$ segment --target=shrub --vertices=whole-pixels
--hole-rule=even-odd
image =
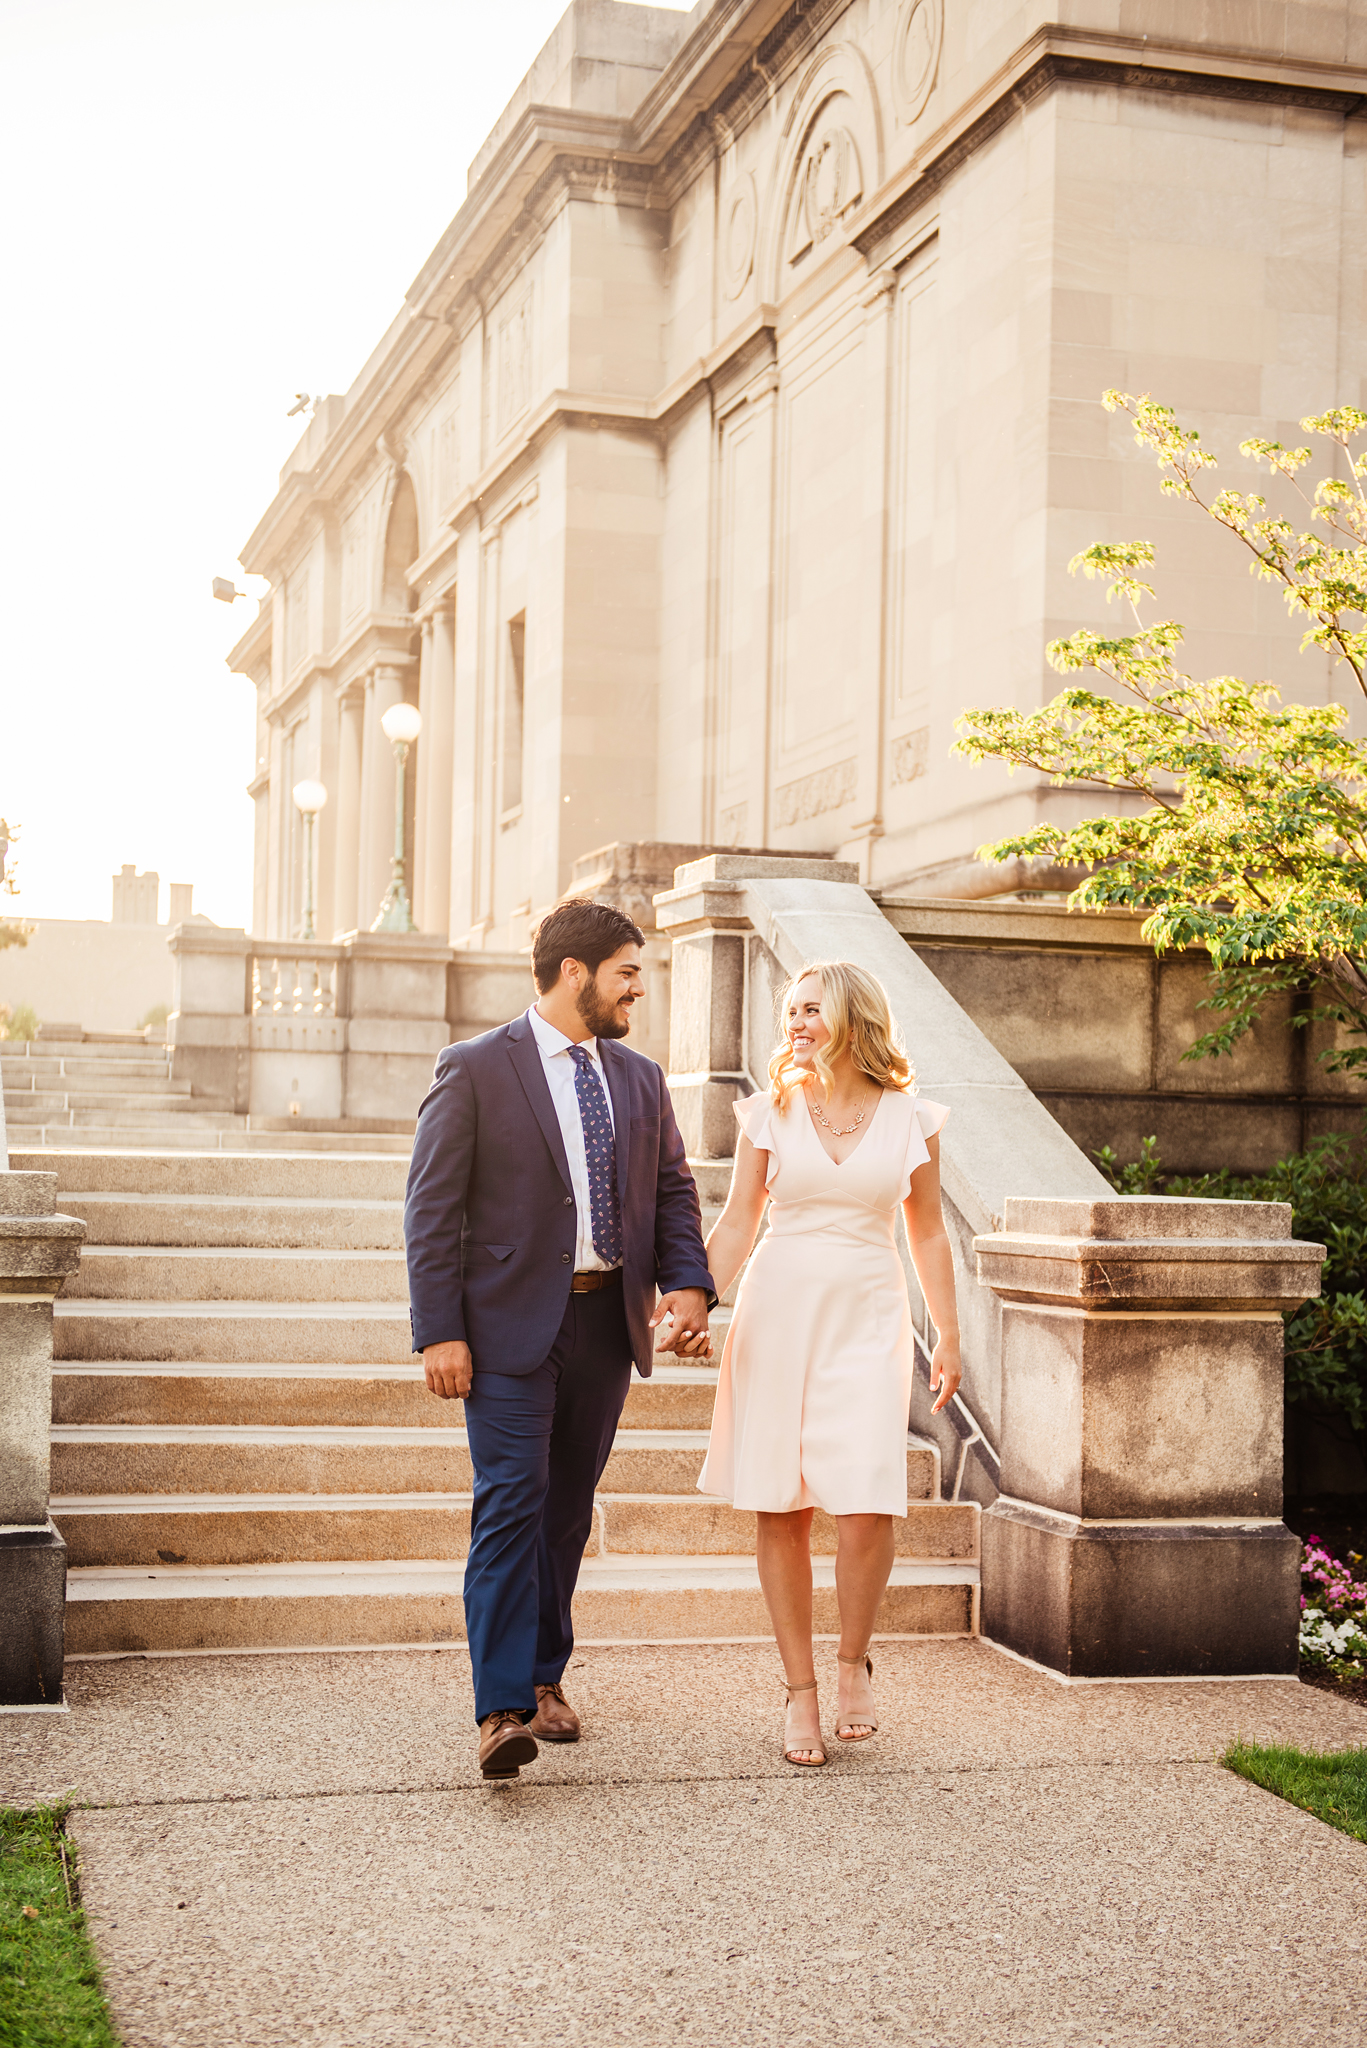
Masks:
[[[25,1004],[16,1005],[0,1004],[0,1039],[15,1041],[30,1041],[36,1038],[39,1020],[32,1006]]]

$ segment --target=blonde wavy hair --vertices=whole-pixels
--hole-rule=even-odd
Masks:
[[[850,961],[817,961],[805,965],[785,986],[777,1009],[783,1036],[770,1058],[767,1071],[771,1097],[778,1111],[784,1111],[794,1092],[805,1084],[806,1073],[793,1062],[786,1024],[788,1005],[798,984],[807,977],[816,976],[820,986],[820,1014],[826,1026],[832,1049],[848,1044],[854,1067],[882,1088],[908,1092],[916,1087],[913,1067],[899,1040],[885,990],[877,978]],[[834,1076],[822,1049],[818,1049],[812,1068],[827,1100],[831,1096]]]

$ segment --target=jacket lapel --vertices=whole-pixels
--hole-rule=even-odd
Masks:
[[[630,1104],[629,1087],[625,1064],[620,1058],[613,1042],[599,1039],[599,1052],[606,1077],[613,1113],[618,1199],[624,1214],[630,1147]]]
[[[572,1191],[569,1167],[559,1122],[549,1091],[538,1046],[524,1015],[508,1026],[508,1050],[516,1074],[539,1125],[557,1169],[567,1190]]]

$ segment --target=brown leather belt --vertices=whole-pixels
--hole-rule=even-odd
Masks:
[[[572,1278],[572,1293],[584,1293],[598,1291],[621,1283],[622,1268],[575,1272]]]

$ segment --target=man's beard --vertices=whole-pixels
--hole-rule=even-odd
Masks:
[[[576,1009],[586,1028],[594,1037],[615,1040],[628,1035],[629,1023],[618,1021],[614,1008],[607,1006],[594,977],[586,984],[576,999]]]

